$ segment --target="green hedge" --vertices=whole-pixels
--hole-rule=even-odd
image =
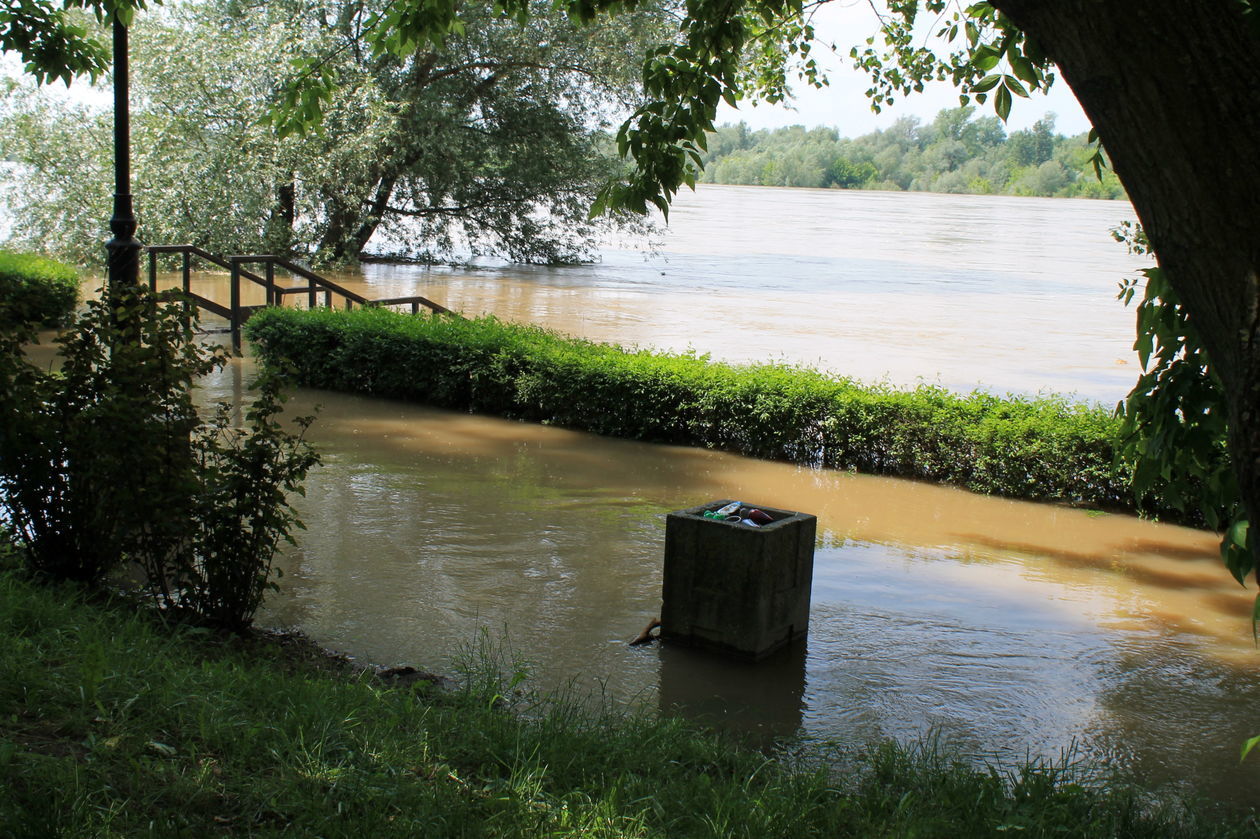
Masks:
[[[70,266],[36,255],[0,250],[0,324],[31,324],[50,327],[62,326],[77,306],[79,289],[79,273]]]
[[[1001,398],[978,392],[962,396],[929,385],[906,391],[830,377],[811,369],[772,364],[733,366],[694,355],[634,350],[567,337],[541,328],[507,324],[490,317],[470,320],[447,316],[411,316],[376,308],[352,311],[268,309],[249,321],[246,333],[265,362],[284,358],[296,363],[299,381],[307,386],[350,391],[575,428],[612,436],[712,448],[757,457],[956,485],[984,493],[1108,509],[1134,509],[1132,492],[1112,470],[1118,422],[1106,411],[1053,398]]]

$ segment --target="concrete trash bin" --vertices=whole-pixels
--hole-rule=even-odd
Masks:
[[[714,650],[755,661],[794,641],[803,640],[807,635],[816,529],[816,516],[766,507],[756,507],[774,520],[760,527],[732,521],[705,518],[703,514],[736,502],[718,501],[667,514],[661,618],[661,641]]]

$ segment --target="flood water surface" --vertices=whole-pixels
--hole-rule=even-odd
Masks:
[[[269,603],[267,621],[302,627],[322,643],[371,661],[442,669],[481,638],[504,644],[529,663],[535,686],[685,713],[763,743],[776,736],[811,749],[933,737],[979,760],[1057,759],[1066,751],[1149,784],[1255,805],[1260,761],[1238,765],[1239,744],[1260,731],[1260,656],[1250,638],[1251,593],[1231,582],[1210,534],[1110,515],[975,496],[947,488],[751,460],[703,450],[657,446],[353,396],[302,391],[295,410],[324,406],[311,433],[325,455],[300,506],[309,529],[283,561],[282,592]],[[909,385],[922,378],[960,389],[1075,392],[1082,398],[1114,403],[1132,385],[1132,315],[1114,301],[1115,283],[1141,265],[1106,236],[1129,212],[1123,203],[924,195],[704,188],[679,202],[662,254],[610,251],[600,265],[566,269],[429,269],[378,265],[337,279],[374,298],[420,293],[457,310],[543,324],[596,339],[696,350],[734,361],[776,358]],[[678,649],[626,645],[659,610],[665,513],[725,497],[817,515],[819,527],[808,643],[757,665],[736,664]],[[244,374],[237,366],[208,383],[211,397],[232,398]]]
[[[1211,534],[1112,515],[989,498],[947,488],[754,460],[704,450],[653,445],[347,395],[301,390],[294,410],[323,406],[312,433],[326,460],[311,476],[301,510],[309,529],[283,561],[283,590],[268,606],[267,621],[302,627],[323,643],[367,660],[442,669],[485,636],[528,662],[535,686],[679,711],[763,741],[771,737],[856,747],[877,739],[933,736],[975,758],[1012,763],[1029,756],[1055,760],[1066,749],[1156,785],[1183,788],[1238,802],[1251,802],[1258,770],[1237,764],[1238,745],[1259,730],[1260,681],[1249,625],[1251,594],[1234,585],[1219,562]],[[808,643],[754,666],[675,649],[626,644],[659,611],[665,513],[723,497],[814,513],[819,524]],[[234,376],[226,372],[210,388],[212,396],[231,396]]]
[[[488,313],[505,320],[537,324],[591,339],[705,353],[734,362],[777,360],[810,365],[865,381],[886,380],[903,387],[927,381],[965,392],[978,387],[998,393],[1055,392],[1112,405],[1127,393],[1137,377],[1133,363],[1134,312],[1116,301],[1117,283],[1147,264],[1113,241],[1108,230],[1134,216],[1127,202],[702,185],[697,193],[680,193],[657,251],[605,249],[600,263],[563,267],[517,266],[450,269],[380,264],[330,277],[374,300],[419,293],[467,316]],[[226,300],[226,284],[216,298]]]

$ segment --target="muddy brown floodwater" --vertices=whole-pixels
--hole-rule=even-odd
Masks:
[[[1239,744],[1260,732],[1260,656],[1250,637],[1251,593],[1235,585],[1219,562],[1213,535],[1124,517],[982,497],[942,487],[759,461],[696,449],[657,446],[341,394],[300,391],[293,410],[323,406],[312,434],[326,462],[309,477],[299,547],[283,557],[282,592],[269,602],[266,620],[303,628],[325,644],[369,660],[439,669],[486,637],[527,661],[536,687],[685,712],[761,742],[783,737],[807,748],[857,747],[874,740],[934,738],[977,759],[1010,762],[1071,754],[1153,786],[1256,805],[1260,759],[1238,765]],[[705,187],[680,199],[662,257],[610,252],[600,265],[566,269],[495,268],[460,270],[375,266],[336,278],[373,298],[419,293],[469,314],[486,311],[599,339],[708,352],[733,361],[778,357],[905,385],[923,378],[959,389],[1074,392],[1084,399],[1115,403],[1132,384],[1132,315],[1114,302],[1116,282],[1142,265],[1109,240],[1106,228],[1132,215],[1126,204],[1107,202]],[[741,665],[670,648],[626,646],[659,608],[665,513],[723,497],[816,514],[819,530],[808,643],[759,665]],[[249,372],[237,364],[207,383],[208,398],[235,400]]]
[[[329,277],[368,297],[382,299],[418,293],[466,315],[489,313],[506,320],[538,324],[596,340],[702,352],[731,362],[777,359],[814,365],[846,376],[912,386],[923,380],[958,390],[1033,393],[1051,391],[1112,405],[1126,394],[1137,377],[1132,349],[1134,313],[1116,301],[1117,282],[1149,264],[1113,242],[1108,229],[1135,215],[1125,202],[830,190],[799,190],[703,185],[697,193],[680,193],[658,254],[607,248],[597,264],[562,267],[492,266],[455,269],[379,264]],[[226,301],[226,281],[220,274],[218,299]]]
[[[441,668],[485,635],[528,663],[535,686],[681,711],[762,740],[782,736],[818,746],[933,736],[971,756],[1008,763],[1030,756],[1055,760],[1066,751],[1150,783],[1252,804],[1258,764],[1238,765],[1239,744],[1260,731],[1260,655],[1252,644],[1249,621],[1252,594],[1233,583],[1219,562],[1212,534],[1125,517],[986,497],[943,487],[761,461],[697,449],[654,445],[350,395],[302,390],[293,401],[293,411],[321,410],[312,434],[326,461],[311,475],[301,509],[308,529],[283,560],[282,592],[269,603],[266,620],[303,628],[323,643],[369,660]],[[630,648],[627,643],[659,609],[664,513],[722,497],[817,514],[819,530],[808,644],[760,665],[743,665],[667,647]],[[237,365],[207,384],[208,397],[232,399],[248,374]]]

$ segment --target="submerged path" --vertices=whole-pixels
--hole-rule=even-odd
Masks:
[[[1107,761],[1151,784],[1188,784],[1211,796],[1244,801],[1260,776],[1255,764],[1237,767],[1237,747],[1252,731],[1260,686],[1248,622],[1251,594],[1236,586],[1221,567],[1211,534],[1123,517],[976,496],[958,490],[752,460],[703,450],[651,445],[341,394],[300,391],[293,410],[324,406],[313,432],[327,464],[313,473],[302,509],[309,529],[284,562],[283,594],[271,602],[270,620],[302,626],[322,642],[370,660],[437,666],[484,638],[529,661],[537,685],[683,709],[757,737],[789,735],[856,746],[879,737],[915,738],[931,732],[971,754],[1013,762],[1031,754],[1051,759],[1073,745],[1081,757]],[[816,514],[820,530],[808,650],[754,670],[669,649],[629,648],[626,643],[658,609],[664,513],[724,496]],[[230,398],[247,372],[236,366],[211,383],[208,396]]]

